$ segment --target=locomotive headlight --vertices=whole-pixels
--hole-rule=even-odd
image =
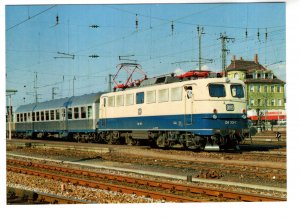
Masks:
[[[247,117],[244,113],[242,116],[243,119],[246,119]]]
[[[213,114],[212,118],[215,119],[217,119],[217,115],[215,114]]]

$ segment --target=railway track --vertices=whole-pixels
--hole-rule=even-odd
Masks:
[[[11,187],[7,187],[7,204],[82,204],[93,203],[91,202],[85,201],[73,198],[62,196],[51,194],[22,189]]]
[[[63,167],[17,160],[9,159],[7,161],[7,170],[15,172],[44,177],[74,184],[120,192],[150,197],[154,199],[161,199],[174,202],[191,202],[224,201],[244,201],[248,202],[275,201],[285,201],[285,199],[265,196],[255,194],[232,192],[221,190],[206,188],[193,185],[186,185],[168,182],[159,182],[152,180],[135,178],[126,176],[107,174],[78,169],[74,169]],[[103,180],[105,182],[99,182],[99,180]],[[30,169],[35,167],[35,170]]]

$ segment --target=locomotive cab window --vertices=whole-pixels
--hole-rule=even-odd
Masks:
[[[244,98],[244,93],[243,86],[241,85],[231,85],[231,93],[232,97],[239,98]]]
[[[140,92],[136,93],[136,104],[143,104],[144,102],[144,92]]]
[[[209,84],[209,91],[210,97],[224,97],[226,96],[225,89],[224,85],[222,84]]]

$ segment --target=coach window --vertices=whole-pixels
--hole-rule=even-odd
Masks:
[[[50,110],[50,120],[54,120],[54,110]]]
[[[211,97],[224,97],[226,96],[225,89],[224,85],[220,84],[209,84],[209,93]]]
[[[115,105],[115,97],[114,96],[110,96],[108,99],[108,107],[114,107]]]
[[[55,112],[55,119],[58,120],[60,119],[60,113],[59,109],[56,109]]]
[[[67,115],[68,119],[72,119],[72,108],[68,108],[67,113]]]
[[[159,90],[158,93],[158,101],[159,103],[163,102],[167,102],[169,99],[169,90],[167,89],[161,89],[163,90]]]
[[[81,107],[81,118],[86,118],[86,107]]]
[[[92,118],[93,114],[92,106],[88,106],[88,118]]]
[[[150,90],[152,91],[147,91],[146,94],[146,103],[149,103],[147,104],[151,103],[155,103],[156,101],[156,91],[154,90]]]
[[[35,112],[32,112],[32,121],[35,121]]]
[[[23,122],[23,113],[21,113],[20,116],[20,122]]]
[[[134,95],[132,94],[126,94],[126,106],[133,105],[134,103]]]
[[[116,98],[116,106],[124,106],[124,96],[122,95],[117,95]]]
[[[27,121],[30,122],[31,122],[31,112],[28,112],[27,117]]]
[[[40,119],[40,113],[38,112],[36,112],[36,121],[39,121]]]
[[[78,119],[79,117],[79,109],[80,108],[76,107],[74,109],[74,119]]]
[[[24,113],[24,122],[27,122],[27,113]]]
[[[63,108],[61,110],[61,119],[63,119],[64,120],[66,116],[66,110],[67,109]]]
[[[136,104],[143,104],[144,102],[144,92],[140,92],[136,93]]]
[[[175,87],[177,88],[172,88],[171,91],[171,101],[181,101],[182,99],[182,88],[180,87]]]
[[[47,120],[48,122],[49,118],[49,111],[47,111],[49,110],[45,111],[45,120]]]
[[[17,122],[20,122],[20,117],[18,113],[17,116]]]
[[[41,121],[44,121],[44,111],[41,111]]]

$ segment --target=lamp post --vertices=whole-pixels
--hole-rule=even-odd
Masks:
[[[11,107],[12,109],[12,103],[11,96],[15,94],[16,94],[17,90],[9,89],[7,90],[6,91],[6,96],[10,97],[9,98],[9,118],[8,122],[9,126],[8,124],[9,134],[9,140],[11,140],[11,128],[12,116],[12,112]]]

